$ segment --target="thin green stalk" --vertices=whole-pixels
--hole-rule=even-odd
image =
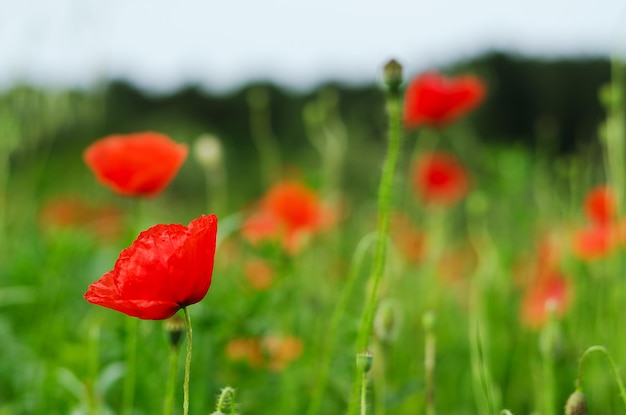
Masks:
[[[390,61],[385,68],[387,77],[388,92],[387,97],[387,109],[389,117],[388,135],[389,139],[387,154],[383,167],[382,175],[378,195],[378,211],[377,242],[373,262],[373,267],[368,286],[370,290],[369,296],[366,300],[363,316],[359,330],[356,344],[358,352],[366,349],[370,339],[374,317],[377,306],[378,288],[385,269],[386,255],[391,213],[394,177],[402,142],[402,107],[400,95],[401,67],[396,61]],[[352,398],[348,409],[349,414],[355,414],[355,399]],[[358,384],[358,372],[353,386],[353,396]]]
[[[436,415],[435,404],[435,384],[434,379],[436,355],[436,339],[434,331],[435,317],[432,312],[427,312],[423,317],[423,324],[425,331],[424,373],[425,379],[425,397],[426,415]]]
[[[481,331],[478,288],[474,286],[471,290],[470,299],[469,325],[470,355],[472,369],[474,392],[479,411],[479,413],[487,413],[491,414],[495,413],[496,408],[490,372],[484,355],[483,342]]]
[[[578,373],[576,384],[576,390],[582,390],[581,379],[582,381],[582,366],[584,361],[591,353],[595,352],[599,352],[603,354],[607,359],[611,368],[612,373],[617,384],[620,394],[620,396],[625,406],[626,406],[626,391],[621,377],[618,370],[617,366],[610,355],[605,347],[596,345],[588,348],[582,355],[579,362]]]
[[[332,357],[336,343],[336,339],[340,324],[343,318],[357,281],[367,252],[377,237],[376,233],[370,233],[361,238],[358,244],[353,255],[350,272],[334,311],[329,324],[327,334],[327,338],[320,362],[320,369],[316,378],[311,400],[306,415],[314,415],[318,413],[320,408],[323,396],[328,380]]]
[[[122,410],[121,414],[131,414],[134,406],[134,398],[136,378],[137,350],[138,324],[139,320],[135,318],[126,318],[126,339],[125,343],[126,353],[126,373],[123,386]]]
[[[367,372],[363,371],[362,372],[361,377],[361,381],[360,404],[360,415],[366,415],[367,413]]]
[[[378,196],[378,224],[377,229],[378,235],[374,259],[372,274],[370,278],[371,288],[366,304],[357,342],[357,350],[362,350],[367,347],[371,334],[373,320],[377,304],[378,288],[385,269],[388,237],[392,204],[393,184],[395,172],[402,142],[402,126],[401,122],[402,112],[401,102],[399,94],[390,94],[388,96],[389,130],[389,140],[387,156],[384,163]]]
[[[187,346],[185,364],[185,369],[183,389],[184,396],[183,397],[183,414],[188,415],[189,411],[189,387],[190,367],[191,363],[192,343],[192,330],[190,316],[186,307],[182,307],[184,314],[186,326],[187,336]]]
[[[555,310],[551,308],[549,311],[549,319],[542,331],[540,335],[540,347],[542,360],[543,384],[542,389],[543,413],[546,415],[556,415],[555,408],[556,397],[555,386],[556,382],[555,369],[555,359],[554,357],[557,337],[558,323],[556,319]]]
[[[171,415],[173,411],[173,406],[175,391],[175,387],[177,371],[178,354],[179,348],[175,346],[171,347],[169,360],[168,379],[165,394],[164,408],[163,413],[165,415]]]

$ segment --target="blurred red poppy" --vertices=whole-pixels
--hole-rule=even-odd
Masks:
[[[194,219],[187,227],[179,224],[165,225],[156,225],[141,233],[129,248],[124,249],[116,262],[113,270],[106,273],[97,281],[90,285],[85,297],[89,302],[116,310],[131,316],[149,320],[159,320],[169,318],[182,308],[198,302],[204,298],[211,284],[216,244],[217,220],[215,214]]]
[[[414,164],[413,171],[413,185],[414,189],[423,201],[429,204],[452,205],[465,197],[469,190],[469,180],[467,171],[460,161],[450,154],[442,152],[433,152],[421,155]]]
[[[588,192],[584,201],[584,207],[585,213],[589,220],[596,224],[605,225],[614,220],[616,211],[616,204],[615,197],[611,189],[604,186],[599,186]]]
[[[475,76],[467,75],[459,76],[455,78],[447,78],[437,72],[427,72],[411,81],[405,93],[404,106],[404,123],[407,128],[412,128],[424,125],[435,127],[441,127],[451,123],[472,110],[482,102],[486,93],[484,82]]]
[[[142,132],[125,135],[112,135],[101,139],[93,143],[85,150],[83,157],[86,163],[95,175],[98,181],[121,195],[132,196],[157,196],[171,182],[187,157],[188,149],[186,145],[176,143],[163,134],[152,132]]]
[[[281,241],[285,250],[289,253],[295,253],[303,246],[309,236],[325,230],[329,225],[326,217],[333,217],[320,202],[315,192],[299,182],[289,180],[276,183],[262,199],[258,210],[251,215],[242,227],[242,234],[245,239],[254,244],[262,241],[275,239]]]
[[[536,329],[544,325],[548,320],[551,310],[554,312],[556,317],[562,317],[569,307],[571,298],[571,288],[568,279],[555,270],[551,272],[539,275],[528,287],[522,300],[521,309],[521,318],[523,323],[529,328]]]
[[[617,247],[618,237],[617,228],[609,225],[592,225],[578,230],[573,234],[572,247],[573,252],[579,259],[588,260],[599,259],[609,254]]]

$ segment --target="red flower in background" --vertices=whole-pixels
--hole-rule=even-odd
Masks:
[[[617,246],[620,241],[619,238],[620,231],[616,219],[616,202],[615,197],[611,189],[604,186],[598,186],[587,193],[584,200],[584,212],[590,223],[584,227],[575,231],[572,238],[572,248],[574,255],[584,260],[592,260],[601,258],[611,253]]]
[[[259,210],[252,214],[243,225],[242,234],[246,240],[254,244],[264,240],[276,239],[281,240],[285,249],[289,253],[295,253],[300,249],[308,237],[326,229],[330,224],[328,218],[333,218],[319,200],[315,192],[297,181],[283,181],[274,185],[263,198],[259,206]]]
[[[457,202],[467,195],[469,188],[469,183],[468,172],[458,159],[449,154],[441,152],[433,152],[421,155],[414,164],[413,171],[413,185],[414,189],[424,202],[428,203],[444,205],[451,205]]]
[[[165,135],[153,132],[143,132],[125,135],[112,135],[99,140],[90,145],[85,151],[83,155],[85,162],[95,175],[98,181],[121,195],[132,196],[156,196],[168,185],[175,176],[186,158],[188,151],[187,145],[178,144]]]
[[[523,298],[521,306],[521,318],[523,323],[529,328],[536,329],[544,325],[548,320],[551,307],[556,317],[562,317],[569,307],[571,298],[571,288],[568,280],[557,271],[553,271],[548,273],[538,275],[536,279],[528,286]]]
[[[588,192],[584,201],[584,208],[586,216],[595,224],[606,225],[615,219],[616,207],[615,197],[611,189],[604,186],[599,186]]]
[[[116,310],[141,319],[158,320],[169,318],[182,308],[198,302],[204,298],[211,284],[215,250],[216,246],[217,220],[215,214],[194,219],[187,227],[179,224],[165,225],[156,225],[141,233],[129,248],[124,249],[116,262],[113,270],[106,273],[97,281],[90,285],[85,297],[89,302]]]
[[[441,127],[451,123],[476,107],[483,101],[486,91],[485,85],[479,78],[469,75],[465,75],[454,78],[447,78],[435,72],[428,72],[411,81],[405,93],[404,106],[404,126],[413,128],[423,125]]]

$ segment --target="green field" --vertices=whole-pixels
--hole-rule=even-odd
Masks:
[[[157,224],[187,224],[204,214],[216,213],[219,227],[211,287],[204,299],[187,307],[194,328],[189,387],[189,414],[501,414],[562,414],[568,397],[578,388],[592,414],[623,414],[626,403],[620,367],[626,363],[626,223],[623,218],[626,182],[623,66],[614,62],[610,82],[595,90],[588,114],[563,121],[553,114],[536,120],[530,137],[499,137],[507,114],[528,111],[523,95],[510,95],[511,111],[495,101],[497,75],[474,63],[446,71],[451,76],[475,74],[485,87],[485,97],[452,117],[406,125],[407,88],[419,74],[406,74],[397,95],[392,84],[352,90],[331,85],[300,95],[259,84],[216,100],[195,101],[194,95],[146,102],[121,88],[112,100],[106,85],[91,91],[54,91],[21,86],[0,94],[0,363],[0,414],[182,414],[186,340],[175,347],[168,342],[167,321],[139,319],[85,301],[87,287],[113,268],[119,255],[143,231]],[[171,182],[158,194],[125,196],[99,181],[84,161],[84,151],[104,136],[158,130],[189,151]],[[585,120],[580,141],[559,142],[559,127],[566,132],[578,120]],[[209,135],[220,152],[215,159],[204,159],[198,144]],[[434,112],[450,111],[467,97],[461,94]],[[440,170],[432,174],[424,164],[442,154]],[[575,91],[563,89],[559,104],[574,103]],[[366,374],[362,370],[370,352],[372,367]]]

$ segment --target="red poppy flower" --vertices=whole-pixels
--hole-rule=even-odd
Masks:
[[[604,186],[599,186],[588,192],[585,198],[584,205],[585,213],[591,222],[598,224],[605,225],[614,220],[616,205],[615,197],[611,189]]]
[[[547,321],[552,307],[557,317],[562,317],[569,307],[571,294],[571,288],[568,280],[558,272],[554,271],[539,276],[528,288],[522,300],[521,309],[521,318],[523,323],[530,328],[536,329],[542,327]]]
[[[281,240],[286,251],[293,254],[298,251],[310,235],[320,232],[329,226],[326,220],[327,213],[313,190],[296,181],[284,181],[276,184],[269,190],[260,203],[259,210],[252,214],[242,227],[242,236],[253,244],[265,240],[270,240],[274,239]]]
[[[618,238],[618,234],[615,228],[609,225],[593,225],[578,230],[574,233],[572,243],[573,253],[582,260],[590,260],[597,259],[609,254],[617,246]]]
[[[187,146],[183,144],[178,144],[165,135],[153,132],[143,132],[126,135],[112,135],[99,140],[90,145],[85,151],[83,155],[85,162],[95,175],[98,181],[120,194],[130,196],[157,196],[173,179],[185,160],[188,152]]]
[[[452,205],[464,197],[467,193],[469,189],[469,180],[467,171],[460,161],[453,156],[449,154],[441,152],[425,153],[419,157],[413,168],[413,185],[414,189],[425,203],[429,203],[445,205]]]
[[[484,84],[479,78],[469,75],[460,76],[455,78],[447,78],[435,72],[428,72],[414,79],[409,85],[405,93],[404,108],[404,125],[411,128],[426,125],[436,127],[442,127],[454,121],[469,112],[481,103],[485,97],[486,91]]]
[[[187,227],[179,224],[165,225],[156,225],[141,233],[129,248],[124,249],[116,262],[113,270],[106,273],[97,281],[90,285],[85,297],[89,302],[116,310],[141,319],[158,320],[169,318],[182,308],[198,302],[204,298],[211,284],[216,244],[217,220],[215,214],[194,219]]]

